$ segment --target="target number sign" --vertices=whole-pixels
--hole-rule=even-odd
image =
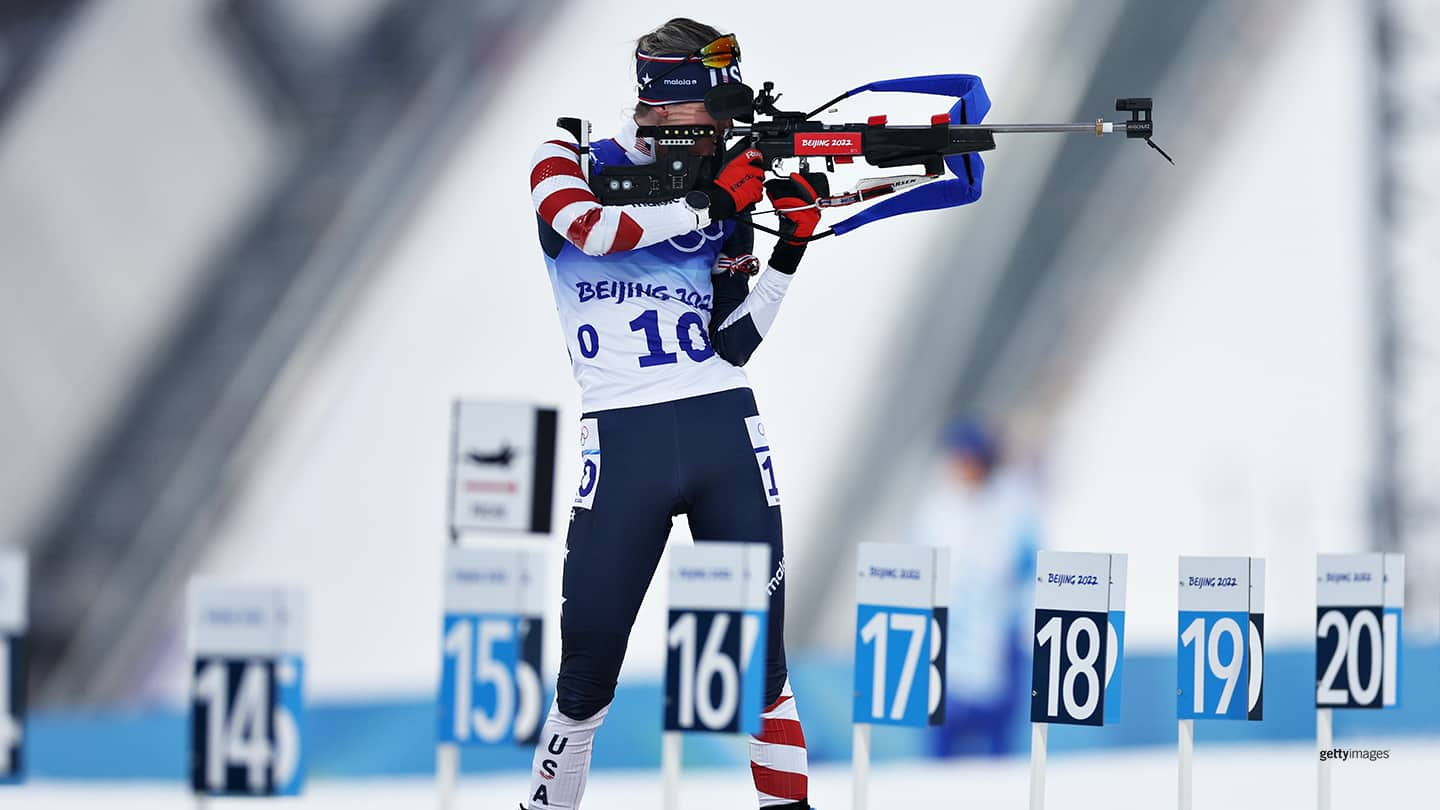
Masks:
[[[23,650],[27,611],[27,569],[25,557],[18,552],[0,549],[0,785],[20,783],[24,775],[23,758],[26,715]]]
[[[1042,551],[1037,552],[1036,604],[1032,650],[1031,722],[1098,726],[1118,718],[1119,688],[1122,681],[1126,555],[1116,554]]]
[[[949,588],[949,549],[930,546],[886,543],[862,543],[858,550],[858,563],[853,716],[854,723],[914,726],[938,725],[944,721],[945,662]]]
[[[196,793],[219,796],[282,796],[299,794],[304,774],[301,735],[303,716],[303,594],[287,588],[239,587],[198,583],[191,585],[190,602],[193,657],[190,718],[191,786]]]
[[[1363,553],[1359,554],[1322,554],[1317,557],[1316,708],[1382,708],[1398,705],[1404,582],[1404,557],[1397,553]]]
[[[1200,719],[1260,720],[1263,716],[1263,645],[1264,559],[1246,557],[1181,557],[1179,561],[1179,603],[1177,647],[1177,719]]]
[[[441,644],[441,676],[437,704],[437,741],[462,745],[533,745],[538,738],[542,709],[540,670],[542,654],[545,553],[537,549],[486,549],[452,546],[447,554]]]
[[[769,546],[761,543],[699,542],[692,546],[679,546],[671,552],[664,709],[664,730],[759,734],[765,683],[769,583],[772,576]]]

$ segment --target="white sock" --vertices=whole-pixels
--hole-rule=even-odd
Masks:
[[[790,685],[787,680],[777,701],[762,712],[762,734],[750,737],[750,753],[752,773],[761,808],[790,804],[808,798],[808,759],[802,730]]]
[[[584,791],[590,766],[593,740],[595,734],[608,712],[608,705],[588,719],[577,721],[565,716],[553,702],[540,736],[533,762],[531,784],[526,806],[532,810],[576,810]]]

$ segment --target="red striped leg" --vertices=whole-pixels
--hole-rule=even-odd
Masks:
[[[778,699],[762,713],[762,730],[760,735],[751,737],[750,748],[752,774],[761,808],[780,806],[807,799],[807,755],[802,727],[799,719],[790,685],[787,680]]]

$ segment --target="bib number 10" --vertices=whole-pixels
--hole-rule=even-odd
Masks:
[[[679,354],[667,349],[666,334],[662,329],[659,310],[647,310],[629,322],[630,331],[642,334],[645,340],[647,352],[636,360],[642,369],[674,364],[679,361]],[[714,353],[709,341],[705,319],[698,312],[687,311],[678,318],[673,329],[675,344],[691,361],[698,363],[709,359]],[[601,348],[597,330],[591,324],[582,324],[577,331],[577,339],[581,355],[588,359],[597,356]]]

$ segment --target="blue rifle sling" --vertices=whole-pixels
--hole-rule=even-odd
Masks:
[[[836,234],[842,234],[874,221],[910,212],[948,208],[972,203],[981,198],[984,164],[979,154],[958,154],[945,157],[945,164],[955,178],[931,182],[918,188],[888,197],[831,227]],[[851,96],[864,92],[902,92],[940,95],[958,99],[949,111],[951,122],[958,124],[981,123],[990,108],[990,101],[979,76],[963,74],[941,74],[876,81],[851,90],[846,96]]]

